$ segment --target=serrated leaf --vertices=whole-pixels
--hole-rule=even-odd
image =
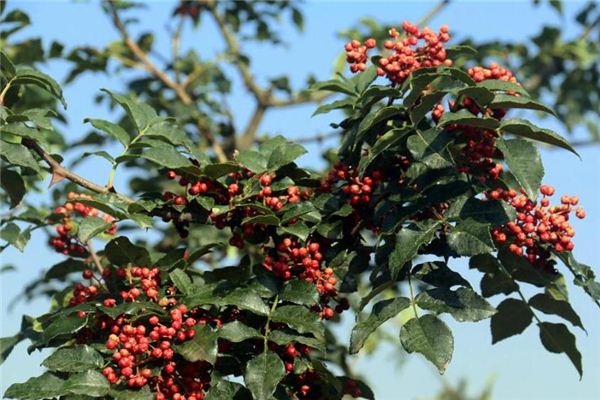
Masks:
[[[22,252],[29,241],[31,237],[31,228],[26,228],[22,232],[19,226],[12,222],[8,222],[0,231],[0,239],[1,239],[12,245],[16,248],[21,252]]]
[[[275,170],[294,161],[299,157],[307,152],[305,148],[297,143],[287,142],[276,147],[272,152],[268,160],[267,167],[271,170]]]
[[[285,332],[278,330],[270,333],[268,339],[270,341],[282,346],[287,345],[291,343],[300,343],[319,350],[321,351],[325,351],[325,343],[321,340],[316,339],[312,337],[303,336],[303,335],[285,333]]]
[[[499,130],[516,135],[524,137],[545,143],[560,147],[569,151],[579,156],[575,149],[571,146],[569,142],[557,133],[549,129],[541,128],[523,119],[510,119],[502,121]]]
[[[75,347],[65,348],[60,348],[43,361],[42,366],[43,366],[52,371],[69,372],[78,372],[84,370],[101,368],[104,363],[104,358],[94,349],[86,345],[80,345]]]
[[[463,88],[457,91],[456,92],[457,97],[467,97],[471,99],[481,108],[485,108],[494,98],[494,93],[482,86],[478,85],[479,86]]]
[[[274,215],[258,215],[254,216],[245,218],[242,222],[242,224],[261,224],[268,225],[277,226],[281,223],[278,217]]]
[[[240,153],[237,158],[240,164],[252,171],[256,173],[260,173],[266,171],[268,168],[268,158],[266,158],[264,154],[254,150],[245,150]]]
[[[107,379],[100,372],[93,370],[89,370],[72,376],[66,381],[64,388],[67,391],[71,393],[95,397],[99,397],[107,395],[110,389],[110,385]]]
[[[420,247],[427,244],[432,240],[435,233],[440,225],[439,221],[428,221],[421,223],[412,225],[403,229],[399,232],[395,246],[389,258],[389,267],[392,278],[397,277],[400,271],[405,264],[416,256]]]
[[[318,314],[311,311],[304,306],[294,305],[285,305],[276,308],[275,312],[271,316],[272,321],[284,323],[286,324],[300,333],[312,333],[316,337],[321,339],[324,335],[324,326],[319,319]]]
[[[242,385],[238,383],[225,380],[220,380],[215,384],[211,382],[211,386],[206,395],[205,400],[251,400],[252,397],[249,391]]]
[[[248,339],[258,339],[264,337],[259,331],[254,328],[248,326],[239,321],[234,321],[223,325],[218,331],[219,338],[227,340],[231,342],[238,343]]]
[[[193,338],[175,346],[175,351],[188,361],[192,362],[201,361],[206,361],[212,364],[216,361],[217,353],[217,344],[218,332],[208,325],[197,325],[193,328],[196,332]]]
[[[490,234],[490,225],[477,222],[471,219],[458,222],[456,226],[452,228],[447,237],[448,244],[458,255],[465,256],[473,256],[479,254],[487,253],[496,250]]]
[[[40,376],[31,378],[23,383],[16,383],[10,386],[4,394],[4,397],[9,399],[30,400],[34,400],[54,398],[68,394],[68,393],[64,388],[65,384],[64,380],[48,372],[47,372]]]
[[[0,141],[0,154],[7,159],[8,163],[24,167],[29,168],[39,173],[41,170],[37,162],[31,153],[27,148],[20,144],[16,144],[10,143],[4,141]]]
[[[95,128],[101,131],[106,133],[121,143],[125,147],[129,146],[130,141],[130,137],[128,133],[120,126],[113,123],[105,120],[89,118],[85,118],[84,122],[89,123]]]
[[[191,294],[193,288],[193,284],[190,278],[183,270],[179,269],[175,269],[169,273],[169,277],[177,289],[181,291],[185,295]]]
[[[393,299],[385,300],[379,302],[374,305],[370,315],[366,320],[357,323],[352,330],[349,350],[351,354],[355,354],[363,347],[365,342],[368,338],[377,328],[390,319],[394,317],[399,313],[410,306],[410,299],[403,297]]]
[[[131,243],[129,239],[126,237],[121,236],[111,240],[105,247],[105,252],[108,259],[114,264],[118,266],[125,266],[129,264],[140,266],[148,265],[150,261],[150,257],[148,252],[145,248],[137,246]]]
[[[447,218],[473,219],[478,222],[493,224],[494,226],[501,225],[516,219],[516,213],[513,207],[507,207],[505,202],[488,199],[484,200],[474,197],[470,194],[466,196],[458,199],[453,203],[445,214]]]
[[[193,166],[190,160],[184,156],[172,146],[164,144],[166,145],[153,146],[144,151],[140,156],[159,165],[168,168],[175,169],[189,167]]]
[[[113,223],[106,222],[103,218],[97,217],[91,216],[93,217],[84,217],[79,224],[77,235],[81,242],[85,242],[90,239],[96,236],[111,227]]]
[[[470,287],[469,282],[464,279],[460,274],[450,269],[446,263],[442,262],[427,262],[414,266],[411,272],[411,276],[433,286],[437,287],[450,288],[457,285],[468,287]]]
[[[324,81],[316,83],[317,84],[312,85],[310,89],[314,91],[329,91],[343,93],[352,96],[356,97],[357,93],[355,92],[353,87],[347,81],[337,80],[327,80],[329,81]]]
[[[0,172],[0,186],[5,190],[8,195],[10,199],[10,208],[14,208],[20,203],[24,196],[26,192],[25,184],[21,176],[15,171],[3,168]]]
[[[356,144],[361,143],[363,138],[369,130],[373,128],[375,125],[387,120],[388,120],[397,115],[404,112],[404,107],[398,106],[386,106],[368,114],[360,123],[357,130],[355,141]]]
[[[545,348],[549,351],[555,353],[565,353],[573,364],[577,370],[581,379],[583,373],[581,355],[577,349],[576,344],[576,338],[568,329],[564,324],[559,324],[546,322],[542,322],[537,325],[540,329],[540,339]]]
[[[477,87],[482,87],[492,91],[513,92],[529,97],[528,93],[520,84],[501,80],[493,79],[487,79],[477,83]]]
[[[286,284],[280,294],[279,299],[297,304],[311,306],[317,304],[319,301],[319,295],[314,284],[303,280],[289,280]]]
[[[497,94],[494,99],[488,106],[495,109],[502,109],[507,108],[511,109],[515,108],[520,109],[529,109],[533,110],[542,111],[556,116],[556,113],[550,108],[543,104],[533,100],[531,98],[523,96],[515,96],[504,94]]]
[[[12,85],[27,84],[32,84],[47,91],[59,100],[60,100],[64,108],[67,109],[67,104],[63,96],[62,89],[54,79],[48,75],[39,71],[26,67],[18,67]]]
[[[452,157],[447,149],[448,144],[453,140],[452,136],[446,132],[434,128],[424,131],[416,130],[415,134],[410,136],[407,141],[407,147],[416,161],[420,162],[433,169],[439,169],[449,167],[453,165]]]
[[[432,289],[419,293],[415,299],[417,304],[420,308],[432,311],[438,313],[450,313],[456,320],[461,322],[468,321],[479,321],[490,317],[496,313],[495,308],[490,305],[485,299],[469,288],[462,287],[454,291],[443,288]]]
[[[444,113],[438,123],[438,127],[443,127],[450,124],[454,124],[470,126],[483,128],[490,129],[495,129],[499,127],[499,121],[493,118],[487,118],[479,117],[474,115],[466,109],[462,109],[456,112],[448,112]]]
[[[400,142],[408,133],[412,131],[412,127],[406,127],[408,128],[393,129],[388,131],[377,139],[377,140],[366,156],[362,157],[359,162],[359,170],[363,171],[384,151]]]
[[[299,238],[303,241],[307,240],[308,236],[311,232],[311,230],[303,221],[299,221],[292,225],[284,226],[278,228],[283,232],[293,235]]]
[[[509,298],[501,302],[497,307],[497,313],[491,317],[491,322],[492,344],[494,344],[509,337],[522,333],[532,322],[533,314],[526,303],[520,300]]]
[[[549,295],[544,293],[540,293],[529,299],[529,303],[532,307],[545,313],[559,316],[570,322],[575,326],[577,326],[584,330],[585,330],[581,320],[568,301],[556,300]]]
[[[44,343],[48,343],[53,339],[60,336],[65,335],[70,335],[77,332],[87,325],[87,317],[82,318],[77,316],[72,316],[70,317],[62,318],[53,320],[50,325],[45,328],[43,332],[43,339]]]
[[[285,375],[285,371],[283,362],[276,353],[269,351],[260,354],[256,357],[248,362],[244,375],[244,381],[247,388],[252,392],[254,400],[267,400],[272,398],[272,395],[279,383]]]
[[[137,99],[131,96],[125,96],[114,93],[106,89],[100,89],[109,94],[115,102],[117,102],[126,112],[137,128],[139,133],[140,133],[150,126],[153,121],[157,118],[157,115],[153,108],[148,105],[141,102]]]
[[[413,318],[403,325],[400,332],[400,339],[403,347],[408,353],[418,352],[435,365],[439,372],[443,374],[449,364],[452,357],[454,342],[452,333],[445,323],[435,316],[430,314],[417,318]]]
[[[539,188],[544,174],[544,170],[538,150],[531,142],[525,140],[517,139],[509,140],[497,139],[496,144],[498,148],[503,154],[506,162],[510,170],[529,198],[533,200],[537,198]]]
[[[352,108],[354,105],[355,99],[350,98],[348,99],[344,99],[335,101],[327,104],[321,105],[313,112],[312,116],[323,114],[327,113],[333,110],[339,109]]]

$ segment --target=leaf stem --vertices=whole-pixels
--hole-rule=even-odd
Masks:
[[[407,279],[410,293],[411,303],[413,310],[415,318],[419,318],[419,317],[415,302],[415,298],[412,284],[410,272],[407,275]]]
[[[264,336],[264,340],[263,353],[266,353],[268,350],[268,337],[270,333],[270,324],[272,316],[275,311],[278,304],[279,299],[279,295],[277,294],[274,299],[273,304],[269,312],[266,323],[264,329],[265,329]]]
[[[15,78],[14,77],[10,79],[0,93],[0,106],[4,105],[4,99]]]

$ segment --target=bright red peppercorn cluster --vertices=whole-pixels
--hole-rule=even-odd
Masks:
[[[49,243],[56,251],[65,255],[76,256],[84,256],[86,252],[85,248],[78,240],[76,235],[77,223],[73,220],[78,217],[100,217],[108,223],[114,222],[114,218],[110,215],[105,213],[101,213],[98,209],[84,204],[76,200],[81,199],[89,200],[93,198],[88,195],[71,192],[67,195],[68,201],[62,206],[54,208],[55,214],[59,214],[61,220],[55,228],[58,236],[50,238]],[[104,232],[109,235],[115,235],[117,227],[115,223]]]
[[[450,39],[448,26],[442,26],[437,34],[427,27],[421,30],[415,25],[405,21],[402,26],[404,33],[403,38],[395,28],[389,30],[390,40],[385,40],[383,47],[393,52],[389,55],[381,58],[378,62],[377,75],[385,76],[393,83],[397,84],[402,83],[413,71],[423,68],[441,66],[452,66],[452,61],[447,56],[444,44]],[[365,70],[368,59],[367,54],[368,50],[376,46],[376,39],[369,38],[361,45],[359,41],[354,40],[344,46],[351,72],[355,73]]]
[[[504,200],[514,207],[517,213],[517,219],[492,230],[492,237],[497,243],[508,245],[508,250],[519,256],[523,256],[532,264],[549,270],[553,265],[550,259],[552,249],[558,252],[572,251],[574,247],[572,240],[575,231],[569,221],[569,215],[573,210],[578,218],[585,218],[585,212],[583,208],[573,209],[578,205],[579,199],[575,196],[562,196],[560,205],[551,206],[549,197],[553,195],[555,190],[552,186],[542,185],[540,191],[543,196],[539,203],[531,200],[524,194],[518,194],[513,190],[496,189],[487,194],[488,199]]]
[[[383,173],[378,170],[373,171],[370,176],[360,177],[357,170],[351,166],[338,161],[329,172],[327,176],[321,183],[321,191],[326,192],[333,190],[338,190],[347,195],[348,203],[354,207],[358,207],[362,205],[368,205],[371,201],[371,197],[374,190],[381,182],[384,177]]]

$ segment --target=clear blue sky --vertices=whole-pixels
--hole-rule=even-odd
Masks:
[[[578,288],[571,288],[572,303],[581,316],[589,335],[572,328],[584,359],[584,376],[581,382],[565,356],[547,353],[540,344],[536,327],[530,327],[525,334],[492,346],[488,323],[461,324],[448,320],[455,337],[455,355],[444,379],[452,383],[464,377],[474,389],[481,388],[490,378],[495,377],[494,398],[503,400],[540,399],[600,399],[600,312]],[[332,2],[310,2],[305,5],[306,31],[301,36],[291,29],[284,30],[288,48],[250,45],[243,49],[252,56],[253,68],[260,82],[283,73],[289,73],[295,86],[299,87],[310,72],[322,79],[331,74],[333,60],[344,44],[335,34],[364,16],[372,16],[382,21],[400,23],[405,19],[416,21],[434,5],[429,2]],[[564,20],[547,7],[533,8],[530,1],[514,2],[471,2],[455,2],[431,22],[432,27],[447,23],[459,38],[469,33],[483,39],[502,38],[521,40],[537,32],[542,23],[551,22],[562,26],[567,34],[574,32],[571,17],[582,3],[567,2]],[[582,161],[564,151],[544,150],[543,157],[546,167],[546,182],[556,186],[559,193],[578,194],[588,212],[588,219],[577,223],[576,257],[581,261],[598,267],[597,247],[600,243],[596,229],[600,224],[600,148],[581,148]],[[118,36],[97,3],[81,2],[19,1],[18,5],[31,15],[33,24],[22,37],[41,35],[46,45],[55,40],[65,43],[67,48],[77,45],[101,46]],[[395,353],[385,346],[373,358],[359,357],[354,368],[367,374],[378,399],[388,400],[425,398],[437,392],[441,384],[438,374],[418,355],[410,356],[399,368]],[[18,328],[21,314],[39,315],[48,308],[47,300],[21,303],[9,310],[8,304],[28,282],[62,258],[47,249],[44,235],[36,234],[23,255],[12,249],[2,254],[2,264],[15,264],[19,271],[0,275],[2,286],[2,336],[14,334]],[[107,110],[94,104],[92,98],[103,87],[121,90],[124,75],[88,74],[65,89],[70,125],[64,129],[69,140],[76,140],[89,130],[82,123],[83,117],[114,118]],[[264,133],[282,133],[289,137],[300,137],[326,131],[329,123],[335,121],[334,115],[311,118],[312,108],[303,106],[280,111],[270,111],[260,131]],[[0,368],[0,388],[2,392],[13,382],[22,381],[42,370],[39,366],[44,357],[38,353],[27,357],[24,345],[20,345]],[[152,29],[157,35],[157,49],[168,54],[168,39],[164,32],[165,18],[172,9],[172,2],[153,2],[140,16],[143,30]],[[211,24],[206,24],[198,31],[187,31],[184,48],[194,47],[202,54],[209,54],[220,48],[221,44]],[[232,104],[238,113],[238,125],[242,127],[254,107],[237,79]],[[94,167],[89,163],[80,164],[78,171],[85,176],[103,182],[108,169],[95,159]],[[66,76],[66,63],[53,62],[41,69],[60,79]],[[477,276],[469,272],[464,262],[457,261],[454,265],[477,285]],[[560,131],[561,127],[555,121],[545,120],[543,125]],[[320,161],[313,155],[302,160],[313,166]],[[9,3],[9,10],[17,5]],[[397,334],[397,327],[389,330]],[[312,146],[313,153],[319,148]]]

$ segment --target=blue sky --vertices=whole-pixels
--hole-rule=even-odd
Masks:
[[[539,342],[537,330],[533,325],[523,335],[492,346],[488,323],[462,324],[447,320],[455,335],[455,356],[444,378],[451,383],[465,377],[474,390],[483,387],[488,380],[494,378],[494,399],[600,399],[600,312],[579,289],[572,287],[571,292],[573,306],[580,314],[589,334],[573,328],[584,362],[584,376],[581,381],[565,356],[547,353]],[[435,3],[399,1],[391,2],[330,1],[305,3],[306,32],[300,35],[288,27],[282,31],[289,46],[273,48],[267,45],[246,45],[243,49],[252,56],[252,68],[259,82],[284,73],[290,74],[294,85],[299,88],[307,75],[314,74],[323,80],[331,75],[333,61],[344,43],[335,34],[366,15],[382,21],[399,24],[404,20],[418,21]],[[532,7],[529,1],[495,2],[455,2],[431,22],[432,28],[447,23],[458,39],[468,34],[483,39],[500,38],[521,40],[537,32],[541,24],[549,22],[559,25],[568,34],[575,32],[571,16],[582,4],[570,1],[565,4],[566,16],[563,20],[549,7]],[[546,169],[545,182],[556,186],[558,193],[578,194],[588,213],[588,219],[575,222],[577,231],[575,254],[580,261],[597,266],[598,227],[600,223],[600,178],[600,147],[581,149],[582,161],[563,151],[544,150],[542,154]],[[43,36],[46,45],[56,39],[68,47],[78,45],[100,46],[119,37],[95,2],[19,1],[18,6],[28,12],[34,23],[22,37]],[[386,400],[423,398],[435,394],[441,385],[440,376],[418,355],[409,356],[399,368],[391,348],[385,346],[373,358],[359,357],[354,368],[366,373],[378,399]],[[2,255],[2,264],[15,264],[19,271],[1,275],[2,293],[2,313],[1,336],[15,334],[22,314],[39,315],[48,308],[47,300],[21,303],[9,310],[8,305],[24,285],[61,258],[44,246],[45,236],[36,234],[23,255],[12,248]],[[75,140],[90,130],[81,121],[88,116],[110,119],[116,116],[91,101],[101,87],[122,90],[125,75],[88,74],[65,89],[70,125],[64,130],[69,140]],[[259,132],[298,138],[326,131],[329,123],[337,121],[333,114],[311,118],[313,106],[301,106],[282,110],[270,110]],[[42,369],[38,366],[43,359],[39,352],[27,357],[25,345],[20,345],[0,368],[0,389],[2,393],[12,382],[23,381]],[[172,2],[150,2],[149,7],[140,13],[142,24],[135,32],[151,29],[157,34],[156,43],[158,50],[169,54],[169,42],[164,30],[166,17],[172,8]],[[195,48],[204,56],[219,50],[222,44],[211,24],[204,24],[198,31],[187,30],[182,48]],[[252,101],[236,77],[231,103],[237,113],[238,126],[242,128],[253,109]],[[96,160],[80,164],[77,169],[82,175],[103,183],[106,178],[108,166]],[[60,79],[66,76],[67,64],[56,60],[41,69]],[[476,285],[478,276],[468,271],[465,263],[459,260],[452,264]],[[566,134],[556,121],[545,120],[540,124]],[[318,165],[319,159],[313,155],[302,158],[306,165]],[[314,145],[309,148],[314,155],[319,146]],[[389,331],[397,335],[397,327]],[[9,9],[17,6],[10,2]]]

